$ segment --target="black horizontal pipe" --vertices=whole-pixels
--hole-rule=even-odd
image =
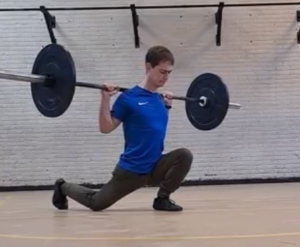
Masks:
[[[80,87],[91,88],[95,89],[106,90],[106,86],[105,85],[97,84],[90,83],[84,82],[76,82],[76,86]],[[118,87],[118,91],[123,92],[127,91],[128,89],[129,88]]]
[[[107,90],[105,85],[100,84],[96,84],[84,82],[76,82],[76,86],[79,87],[89,88],[94,89]],[[201,100],[202,99],[191,98],[183,96],[174,96],[171,98],[178,100],[189,101],[200,102]],[[121,87],[117,87],[118,91],[123,92],[127,91],[129,89],[127,88]],[[163,96],[161,93],[160,95],[163,97]]]
[[[130,6],[108,6],[106,7],[59,7],[47,8],[48,11],[75,11],[96,10],[115,10],[130,9]],[[136,9],[171,9],[192,8],[202,8],[217,7],[220,5],[218,4],[202,4],[198,5],[165,5],[135,6]],[[273,6],[285,6],[300,5],[300,2],[280,2],[276,3],[254,3],[232,4],[225,4],[224,7],[250,7]],[[38,8],[0,8],[0,12],[21,11],[40,11],[40,9]]]

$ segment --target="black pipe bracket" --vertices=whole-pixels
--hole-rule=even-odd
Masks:
[[[217,46],[221,46],[221,34],[222,22],[223,10],[224,6],[224,2],[220,2],[218,6],[218,9],[216,13],[215,14],[215,22],[217,25],[216,44]]]
[[[296,20],[299,24],[300,20],[300,12],[298,9],[296,12]],[[297,43],[300,44],[300,28],[297,33]]]
[[[45,6],[40,6],[40,10],[44,16],[44,17],[46,24],[47,28],[52,44],[56,44],[57,42],[57,41],[54,34],[53,29],[54,28],[56,27],[56,20],[55,16],[52,16],[46,8]]]
[[[140,40],[138,31],[139,21],[139,16],[137,14],[136,8],[135,4],[131,4],[130,7],[132,15],[132,19],[133,27],[134,36],[135,48],[139,48],[140,46]]]

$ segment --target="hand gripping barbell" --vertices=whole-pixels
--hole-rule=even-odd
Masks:
[[[38,111],[45,117],[59,117],[68,109],[73,99],[76,86],[104,90],[106,90],[105,85],[101,85],[76,81],[76,70],[74,61],[71,55],[63,46],[56,44],[49,44],[42,49],[38,54],[34,62],[31,74],[27,75],[9,72],[10,71],[0,71],[0,78],[9,80],[22,81],[31,83],[31,92],[34,103]],[[229,108],[240,109],[241,105],[229,102],[229,94],[226,86],[218,75],[210,73],[205,73],[196,77],[192,82],[185,96],[172,96],[176,100],[182,100],[186,102],[185,108],[188,119],[194,127],[200,130],[212,130],[222,123],[226,115]],[[121,93],[129,89],[121,87],[118,89]]]

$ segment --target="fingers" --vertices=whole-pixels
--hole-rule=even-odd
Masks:
[[[106,91],[111,92],[118,90],[118,87],[114,85],[108,83],[104,83],[105,88],[106,86]]]
[[[163,95],[164,98],[171,99],[173,98],[173,93],[171,92],[164,92]]]
[[[115,95],[119,91],[117,86],[107,83],[104,83],[104,85],[106,88],[106,89],[105,91],[104,89],[102,93],[107,94],[111,96]]]

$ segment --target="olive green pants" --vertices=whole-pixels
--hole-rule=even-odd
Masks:
[[[149,175],[140,175],[129,172],[117,167],[115,169],[112,173],[112,178],[98,191],[93,190],[73,183],[64,183],[61,188],[64,195],[89,208],[94,211],[104,210],[112,205],[122,198],[144,186],[159,186],[158,196],[168,196],[179,188],[184,179],[190,170],[193,159],[193,154],[187,149],[181,148],[172,151],[163,155],[156,165],[155,169]]]

